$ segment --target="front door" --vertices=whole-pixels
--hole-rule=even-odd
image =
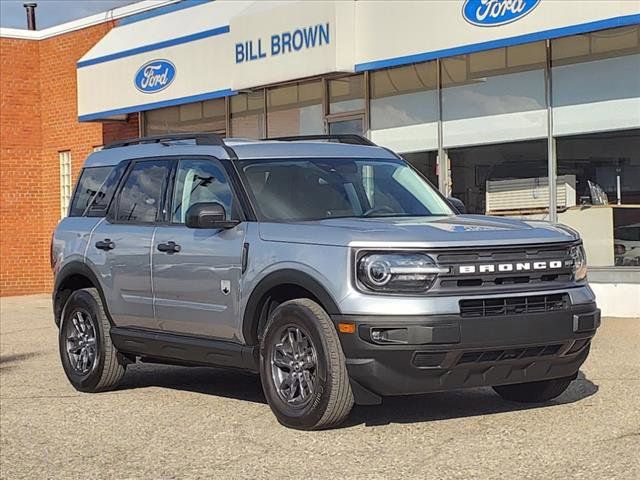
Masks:
[[[181,159],[176,170],[173,192],[168,213],[168,224],[157,227],[152,257],[155,312],[159,328],[169,332],[228,340],[238,340],[238,326],[241,267],[241,261],[245,232],[244,222],[229,230],[187,228],[184,223],[188,207],[196,203],[217,202],[224,206],[228,219],[239,218],[239,208],[225,171],[221,164],[213,158]]]
[[[171,164],[169,160],[155,160],[136,161],[130,169],[123,186],[114,199],[113,210],[103,222],[93,232],[86,260],[92,262],[94,269],[99,272],[110,313],[116,325],[120,326],[155,329],[156,325],[153,310],[153,300],[151,280],[151,256],[152,242],[157,219],[163,215],[163,199]]]

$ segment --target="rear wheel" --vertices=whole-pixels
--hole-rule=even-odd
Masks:
[[[308,299],[297,299],[283,303],[274,310],[262,338],[260,354],[260,372],[264,392],[270,406],[280,423],[288,427],[306,430],[329,428],[340,424],[348,415],[353,405],[353,397],[346,369],[345,360],[334,325],[320,305]]]
[[[75,291],[70,296],[65,306],[59,332],[59,347],[62,365],[70,382],[77,390],[85,392],[96,392],[108,390],[115,387],[125,373],[125,366],[119,362],[117,352],[111,341],[110,334],[110,323],[104,310],[100,296],[95,288],[88,288]]]
[[[498,386],[492,388],[503,398],[510,401],[522,403],[542,403],[553,399],[562,394],[568,387],[575,376],[518,384]]]

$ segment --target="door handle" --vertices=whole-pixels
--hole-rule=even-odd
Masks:
[[[170,241],[166,243],[161,243],[157,245],[157,249],[161,252],[170,253],[168,254],[180,252],[181,248],[181,246],[172,241]]]
[[[111,250],[115,248],[115,243],[108,238],[101,241],[97,241],[95,244],[95,248],[107,251]]]

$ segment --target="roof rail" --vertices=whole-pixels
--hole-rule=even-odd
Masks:
[[[183,140],[195,140],[197,145],[214,145],[223,147],[227,147],[222,136],[214,133],[178,133],[172,134],[168,134],[143,137],[124,140],[110,143],[103,148],[106,149],[122,147],[139,144],[154,143],[158,143]]]
[[[284,141],[308,141],[319,140],[336,141],[340,143],[371,146],[377,146],[375,143],[363,136],[355,134],[319,134],[315,135],[311,135],[289,136],[273,138],[269,138],[268,140]]]

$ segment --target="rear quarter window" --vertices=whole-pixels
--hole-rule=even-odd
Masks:
[[[101,192],[101,188],[105,182],[110,173],[114,170],[114,166],[105,166],[101,167],[94,167],[84,168],[78,181],[71,204],[69,215],[75,217],[84,215],[89,205],[96,197]]]

